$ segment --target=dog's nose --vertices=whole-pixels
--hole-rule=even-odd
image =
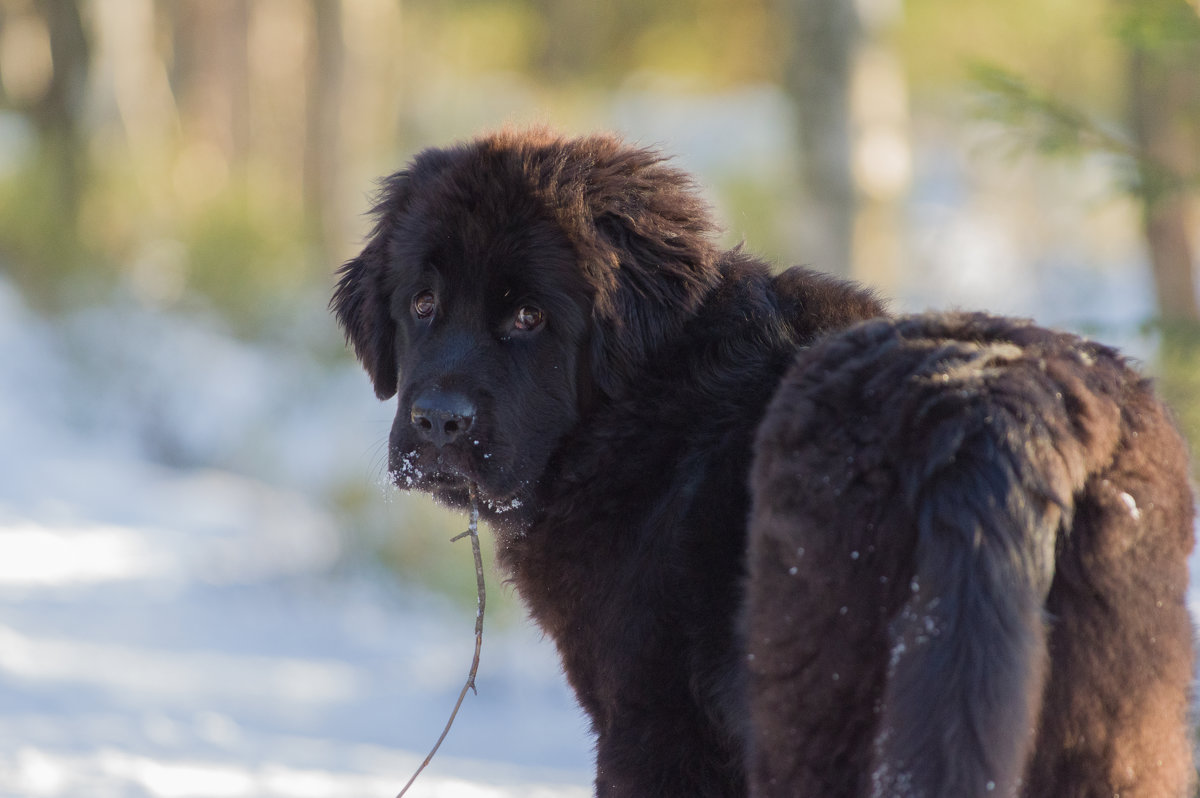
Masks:
[[[470,400],[460,393],[431,390],[418,395],[413,401],[410,414],[411,422],[421,437],[440,448],[454,441],[469,430],[473,423],[476,410]]]

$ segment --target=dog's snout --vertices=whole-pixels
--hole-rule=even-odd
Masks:
[[[472,402],[460,393],[433,390],[422,393],[414,399],[410,413],[411,422],[419,436],[440,448],[453,442],[470,430],[474,422],[476,410]]]

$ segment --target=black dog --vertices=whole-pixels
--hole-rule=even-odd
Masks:
[[[1184,796],[1192,779],[1187,715],[1192,633],[1184,602],[1192,507],[1183,445],[1149,388],[1111,350],[1068,336],[982,315],[888,319],[876,298],[853,284],[795,268],[779,274],[739,250],[721,252],[712,242],[713,226],[689,179],[654,153],[603,135],[572,140],[537,130],[503,132],[452,148],[427,151],[385,182],[367,249],[343,268],[332,305],[382,399],[400,394],[388,452],[395,481],[461,508],[474,482],[497,537],[498,561],[558,648],[568,677],[597,734],[597,795],[658,796]]]

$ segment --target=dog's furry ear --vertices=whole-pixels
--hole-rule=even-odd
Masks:
[[[370,376],[377,396],[382,400],[390,399],[398,390],[398,367],[395,340],[396,332],[390,305],[396,276],[394,270],[400,268],[393,255],[401,219],[417,195],[420,186],[425,186],[458,157],[458,151],[428,149],[416,156],[407,168],[391,175],[383,180],[370,213],[375,224],[362,253],[342,266],[330,306],[357,356]]]
[[[359,256],[347,262],[339,271],[339,279],[331,303],[331,307],[350,344],[370,377],[377,397],[382,400],[390,399],[397,391],[398,377],[394,339],[394,326],[390,316],[387,294],[381,283],[386,264],[386,237],[373,239]]]
[[[719,280],[718,250],[713,240],[716,228],[708,208],[689,175],[665,164],[666,157],[653,150],[629,147],[612,138],[598,137],[584,142],[597,150],[589,169],[583,196],[590,215],[582,244],[584,265],[599,288],[595,302],[592,363],[596,386],[611,396],[617,394],[648,357],[679,332]]]
[[[342,266],[330,306],[347,339],[370,377],[376,394],[382,400],[390,399],[397,392],[398,376],[394,323],[390,311],[391,292],[389,282],[390,251],[398,218],[410,201],[412,190],[412,170],[404,170],[396,173],[382,181],[379,193],[371,211],[375,221],[366,246],[360,254]]]

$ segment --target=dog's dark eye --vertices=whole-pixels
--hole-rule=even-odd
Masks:
[[[522,306],[516,313],[514,320],[514,328],[521,331],[531,331],[541,326],[544,322],[544,315],[541,309],[531,306]]]
[[[414,296],[412,300],[412,309],[414,314],[419,318],[424,319],[430,317],[436,308],[436,297],[432,291],[422,291]]]

